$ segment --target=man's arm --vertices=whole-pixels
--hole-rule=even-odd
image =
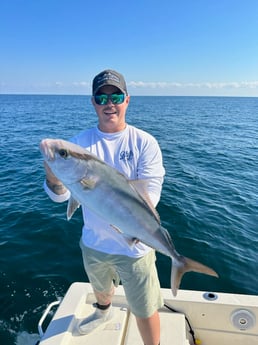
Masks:
[[[63,202],[69,199],[70,197],[70,193],[60,180],[58,180],[49,167],[46,162],[44,162],[44,166],[46,174],[46,179],[44,184],[44,188],[49,197],[55,202]]]
[[[164,170],[163,163],[162,154],[159,146],[156,140],[152,137],[147,141],[145,146],[142,152],[139,160],[138,171],[138,179],[148,179],[148,193],[151,200],[155,208],[160,200],[161,191],[165,173],[165,168]]]

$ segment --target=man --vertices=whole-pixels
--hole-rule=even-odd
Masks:
[[[145,345],[158,345],[160,340],[160,323],[158,310],[163,304],[155,263],[155,251],[141,242],[130,243],[126,238],[88,209],[83,207],[84,224],[80,244],[82,251],[84,265],[86,272],[93,287],[97,302],[95,306],[97,310],[79,324],[78,329],[81,334],[87,334],[103,323],[111,319],[113,315],[112,304],[112,297],[114,293],[114,286],[118,285],[121,279],[129,306],[136,319],[141,336]],[[98,117],[98,126],[84,131],[75,136],[71,141],[85,148],[125,175],[130,180],[146,180],[148,195],[155,207],[159,200],[165,171],[162,164],[162,155],[157,141],[149,134],[137,128],[127,124],[125,118],[130,99],[124,78],[120,73],[112,70],[105,70],[94,78],[92,88],[92,103]],[[70,197],[70,193],[54,175],[45,162],[46,176],[45,189],[51,199],[57,202],[64,202]]]

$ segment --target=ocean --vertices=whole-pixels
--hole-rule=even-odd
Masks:
[[[157,208],[164,226],[171,234],[176,247],[180,253],[210,266],[218,272],[219,279],[194,273],[185,274],[181,285],[182,289],[248,294],[258,294],[258,277],[257,273],[258,251],[258,98],[204,97],[156,97],[132,96],[127,115],[127,122],[149,132],[156,137],[162,150],[166,174],[161,199]],[[42,157],[39,151],[39,142],[45,137],[68,139],[83,129],[96,125],[97,118],[88,96],[0,95],[0,207],[1,211],[0,234],[0,273],[1,277],[0,294],[0,343],[4,345],[34,345],[37,339],[37,322],[49,303],[63,296],[71,283],[77,281],[88,281],[83,268],[79,244],[82,222],[80,209],[69,223],[66,219],[66,204],[54,204],[43,191],[44,174]],[[168,288],[170,284],[170,259],[157,253],[157,264],[161,286]]]

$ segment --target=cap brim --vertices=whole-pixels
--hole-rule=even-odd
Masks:
[[[106,82],[98,86],[98,88],[94,91],[93,95],[97,95],[96,94],[99,90],[101,88],[105,86],[113,86],[119,89],[122,93],[126,94],[128,93],[119,86],[119,85],[112,81],[110,82]]]

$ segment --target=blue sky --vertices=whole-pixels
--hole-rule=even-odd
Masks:
[[[79,94],[91,94],[91,79],[104,68],[111,68],[120,71],[126,78],[130,95],[193,95],[258,96],[258,0],[252,0],[133,0],[129,1],[77,0],[0,0],[0,93]]]

